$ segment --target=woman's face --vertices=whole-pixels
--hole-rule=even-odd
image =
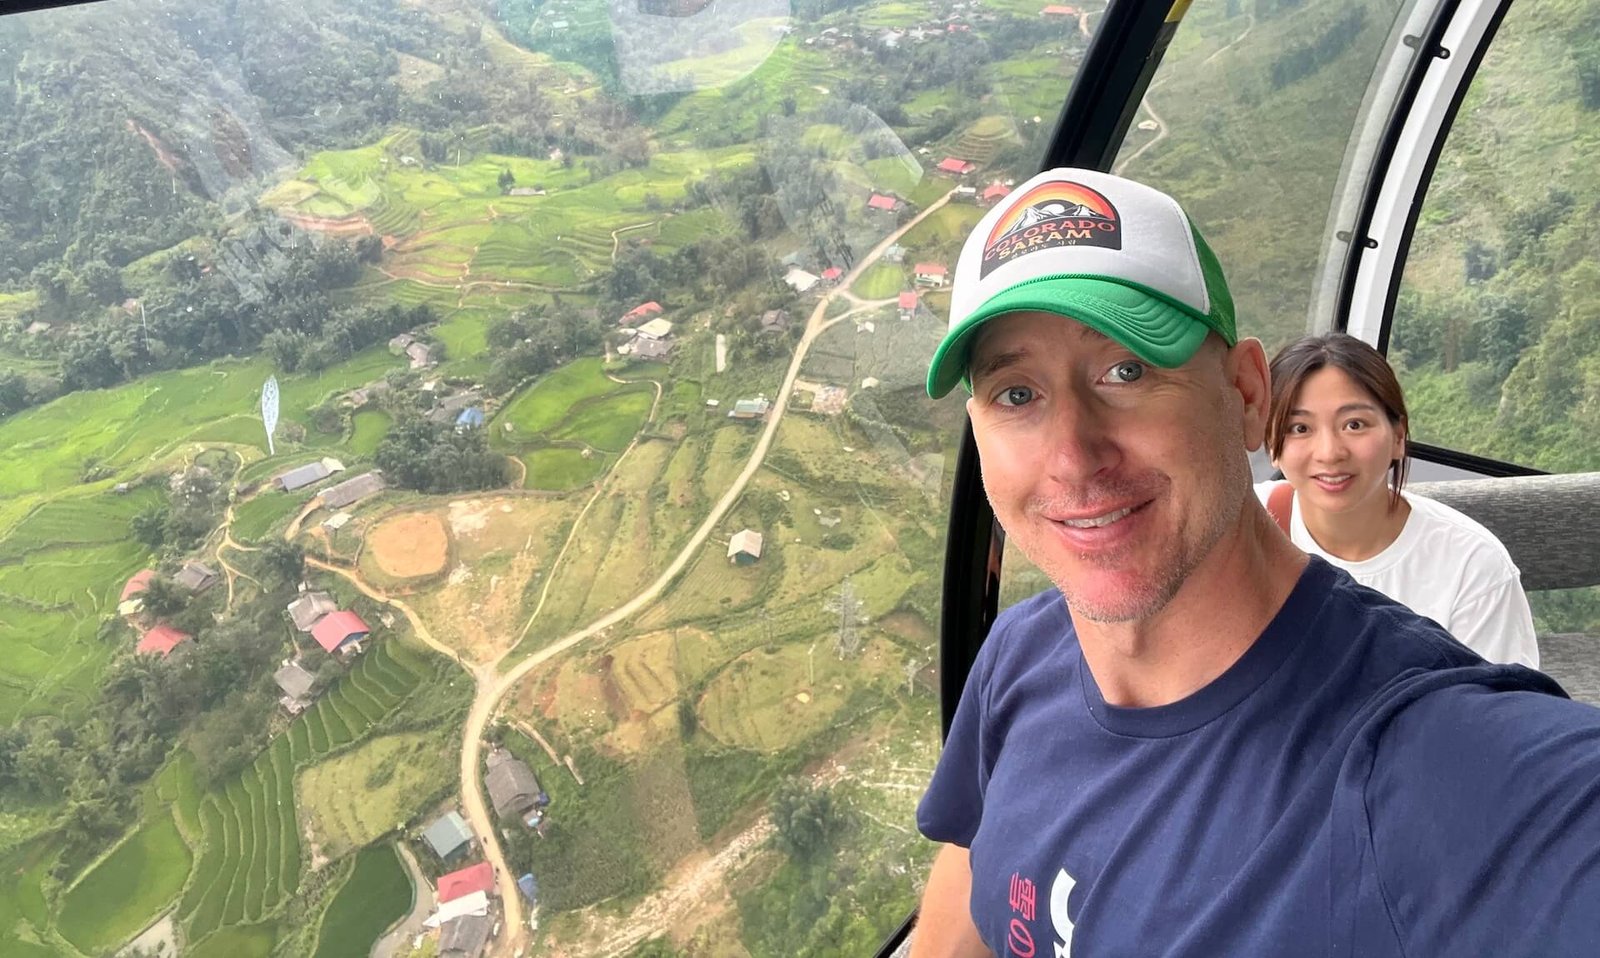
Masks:
[[[1341,369],[1325,366],[1305,378],[1286,418],[1284,444],[1275,464],[1294,487],[1301,504],[1328,513],[1347,513],[1366,509],[1387,510],[1389,499],[1387,473],[1393,461],[1404,454],[1404,428],[1392,422],[1376,398]]]

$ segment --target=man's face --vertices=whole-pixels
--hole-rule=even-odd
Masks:
[[[1169,370],[1146,363],[1114,341],[1074,321],[1047,313],[1018,313],[989,322],[978,336],[969,367],[974,393],[968,404],[988,498],[1008,537],[1062,590],[1075,614],[1097,622],[1144,620],[1161,610],[1237,520],[1251,482],[1245,446],[1261,437],[1247,437],[1234,351],[1258,347],[1252,340],[1231,351],[1213,336],[1185,366]]]

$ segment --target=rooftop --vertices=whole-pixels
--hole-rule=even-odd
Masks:
[[[474,835],[464,818],[456,810],[451,810],[428,825],[423,834],[423,838],[439,858],[445,858],[464,845],[473,840]]]
[[[315,675],[303,668],[297,660],[290,662],[275,672],[273,678],[278,687],[288,696],[295,699],[303,699],[308,696],[316,682]]]
[[[442,876],[437,880],[437,900],[442,904],[478,891],[489,893],[493,891],[495,882],[493,868],[488,862],[482,862]]]
[[[161,623],[144,633],[136,648],[137,652],[143,654],[159,654],[164,658],[170,654],[174,648],[185,641],[189,641],[192,637],[166,623]]]
[[[301,632],[309,632],[320,619],[337,610],[337,604],[327,592],[307,592],[286,606],[286,610],[289,614],[297,630]]]
[[[370,633],[370,628],[355,612],[348,610],[340,610],[329,614],[318,621],[311,629],[311,633],[316,642],[328,652],[334,652],[347,642]]]

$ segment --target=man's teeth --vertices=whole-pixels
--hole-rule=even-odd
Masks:
[[[1068,519],[1062,520],[1063,524],[1078,528],[1087,528],[1102,527],[1115,522],[1129,515],[1133,510],[1132,506],[1096,517],[1083,519]]]

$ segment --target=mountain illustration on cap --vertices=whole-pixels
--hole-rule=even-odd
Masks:
[[[1009,235],[1051,220],[1067,218],[1092,217],[1099,219],[1107,219],[1102,213],[1084,204],[1053,200],[1032,205],[1023,210],[1017,220],[1003,235]]]

